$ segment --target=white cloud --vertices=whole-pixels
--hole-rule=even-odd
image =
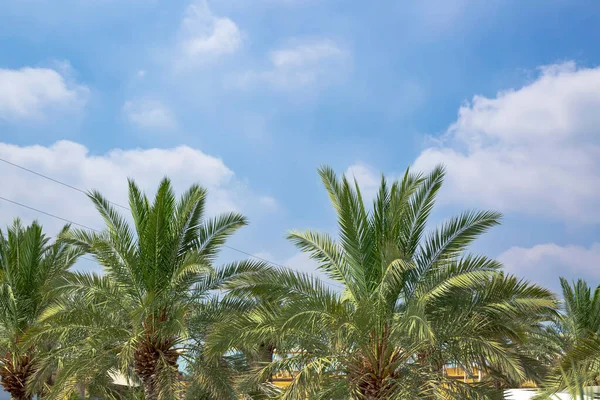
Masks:
[[[264,207],[261,203],[262,197],[254,192],[219,158],[187,146],[163,149],[159,148],[143,149],[114,149],[102,154],[93,154],[83,145],[69,141],[60,141],[48,146],[20,146],[0,142],[0,158],[43,174],[77,188],[98,190],[108,199],[120,205],[128,207],[127,188],[127,177],[133,178],[150,197],[154,195],[160,181],[165,176],[170,178],[177,196],[196,182],[208,190],[207,215],[231,211],[240,211],[254,221],[253,212],[264,214]],[[104,224],[91,202],[84,194],[32,174],[0,161],[0,174],[3,184],[2,197],[95,229],[101,229]],[[0,228],[4,229],[16,217],[21,217],[27,225],[36,218],[40,221],[48,234],[54,235],[65,222],[44,214],[0,200]],[[92,261],[84,259],[78,262],[78,269],[101,272],[100,268]],[[128,218],[130,212],[117,206],[118,211]]]
[[[304,252],[297,252],[283,262],[283,265],[297,271],[313,274],[322,278],[324,277],[324,274],[317,269],[318,265],[315,261],[311,259],[309,254]]]
[[[235,84],[241,87],[247,87],[255,84],[266,83],[280,90],[291,90],[309,86],[319,83],[324,85],[340,78],[346,68],[349,56],[348,52],[331,40],[322,39],[314,41],[296,44],[270,52],[269,57],[269,67],[263,71],[249,71],[236,77]]]
[[[265,207],[273,209],[278,207],[278,203],[276,199],[271,196],[263,196],[259,198],[259,203]]]
[[[562,276],[570,280],[581,278],[588,280],[593,284],[600,280],[600,243],[595,243],[588,247],[576,245],[560,246],[553,243],[535,245],[531,248],[513,247],[498,256],[498,260],[504,264],[507,271],[517,275],[543,284],[556,290],[559,286],[558,276]]]
[[[281,49],[271,52],[270,57],[272,64],[277,68],[291,68],[302,67],[320,62],[324,59],[332,57],[339,57],[343,55],[343,51],[333,42],[324,40],[308,44],[298,45],[294,47]]]
[[[212,14],[206,1],[188,6],[181,28],[179,46],[182,58],[181,63],[188,65],[191,64],[202,64],[216,59],[222,56],[233,54],[241,47],[243,39],[243,35],[236,23],[230,19],[225,17],[218,17]]]
[[[82,108],[85,104],[90,90],[85,86],[72,82],[61,69],[39,68],[24,67],[20,69],[0,69],[0,119],[21,119],[42,118],[50,111],[66,111]]]
[[[456,28],[457,21],[464,17],[466,11],[475,8],[479,6],[469,2],[469,0],[455,0],[451,1],[443,0],[424,0],[412,4],[407,9],[407,15],[411,17],[416,22],[430,30],[434,30],[434,33],[439,33],[450,28]]]
[[[82,189],[97,189],[110,200],[127,206],[127,177],[133,178],[152,197],[160,180],[165,176],[170,177],[176,192],[180,194],[195,182],[208,189],[207,212],[212,215],[223,211],[239,210],[245,213],[252,212],[259,198],[251,192],[220,159],[184,145],[168,149],[114,149],[104,154],[91,154],[85,146],[69,141],[60,141],[48,147],[37,145],[24,147],[0,143],[0,157],[14,163],[28,168]],[[0,162],[0,174],[3,178],[2,196],[24,204],[94,228],[101,228],[103,224],[89,199],[83,194]],[[9,224],[15,216],[22,216],[27,222],[37,217],[52,234],[64,223],[47,216],[0,201],[0,227]],[[129,211],[121,210],[126,216]]]
[[[361,162],[357,162],[357,163],[350,165],[344,175],[353,182],[354,178],[360,187],[362,197],[367,208],[375,198],[380,184],[381,175],[371,166]]]
[[[159,101],[150,99],[139,99],[128,101],[124,104],[123,110],[130,122],[141,128],[146,129],[167,130],[175,128],[177,124],[176,119],[171,110]]]
[[[515,211],[562,220],[573,223],[600,223],[600,156],[600,67],[591,69],[577,68],[573,62],[541,67],[539,78],[520,89],[503,91],[493,98],[478,96],[460,108],[457,121],[453,123],[437,145],[424,150],[413,165],[419,170],[428,170],[436,163],[445,163],[448,173],[442,199],[463,204],[472,203],[505,211]]]

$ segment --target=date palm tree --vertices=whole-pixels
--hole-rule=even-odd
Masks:
[[[580,396],[585,386],[600,386],[600,285],[594,289],[581,279],[571,284],[564,278],[560,278],[563,300],[560,314],[550,329],[553,333],[554,344],[558,348],[554,369],[549,376],[547,383],[548,393],[565,389],[576,392]]]
[[[31,345],[25,340],[30,331],[38,325],[38,319],[51,305],[55,298],[53,290],[61,278],[68,274],[68,270],[77,260],[79,252],[60,241],[53,241],[43,233],[42,226],[36,221],[25,227],[17,218],[6,232],[0,231],[0,377],[3,388],[11,394],[11,398],[21,400],[30,399],[36,390],[29,385],[29,380],[36,370],[41,350],[50,343],[42,343],[38,346]],[[61,230],[62,235],[68,233],[68,225]]]
[[[407,171],[400,181],[389,184],[383,175],[372,209],[367,209],[359,186],[345,177],[338,178],[332,169],[323,166],[319,172],[338,217],[339,241],[334,240],[329,234],[310,231],[292,231],[288,237],[299,249],[309,254],[336,287],[331,286],[310,275],[284,269],[273,270],[258,277],[246,276],[230,282],[230,296],[259,299],[259,305],[245,316],[228,322],[228,329],[215,329],[207,340],[210,350],[219,355],[226,349],[242,349],[250,343],[263,343],[274,338],[279,359],[265,365],[255,379],[258,384],[277,370],[288,370],[295,376],[281,396],[287,399],[309,398],[313,399],[348,398],[365,400],[419,398],[489,398],[487,388],[450,379],[443,373],[447,362],[457,364],[478,378],[479,370],[494,378],[494,382],[529,380],[535,360],[521,354],[520,347],[527,342],[529,334],[542,329],[541,323],[549,318],[555,307],[555,298],[548,290],[504,274],[498,262],[485,256],[469,254],[465,250],[478,237],[499,222],[501,214],[491,211],[469,211],[452,218],[427,234],[428,220],[444,176],[443,167],[435,168],[428,176]]]
[[[189,365],[194,361],[191,357],[189,323],[191,318],[219,302],[214,291],[237,274],[259,272],[264,265],[248,261],[236,262],[220,268],[212,267],[218,252],[229,237],[247,222],[245,216],[232,212],[210,218],[204,218],[206,190],[194,184],[177,201],[168,178],[161,181],[152,203],[133,181],[129,180],[129,203],[132,223],[124,217],[98,192],[88,194],[107,225],[103,231],[76,230],[63,234],[63,240],[94,256],[106,273],[102,276],[86,273],[75,274],[62,285],[61,290],[65,292],[65,300],[44,315],[45,329],[39,335],[61,336],[64,346],[48,358],[61,359],[63,367],[57,376],[54,398],[61,399],[75,389],[75,383],[94,382],[116,370],[140,384],[146,400],[179,398],[187,383],[182,374],[181,360]]]

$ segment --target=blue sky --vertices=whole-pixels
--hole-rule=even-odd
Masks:
[[[151,191],[163,175],[170,175],[180,190],[196,180],[210,189],[212,213],[238,208],[252,220],[230,243],[237,248],[309,272],[314,265],[284,240],[287,230],[309,228],[335,232],[335,219],[315,170],[328,163],[341,173],[354,174],[368,192],[381,172],[397,177],[409,165],[425,170],[441,161],[448,166],[448,178],[432,221],[437,223],[465,208],[496,208],[505,214],[504,223],[484,237],[472,249],[501,259],[510,271],[556,288],[559,275],[585,278],[595,285],[600,282],[600,118],[600,3],[593,0],[488,1],[446,0],[359,2],[316,0],[221,0],[217,1],[111,0],[3,0],[0,19],[0,157],[82,188],[97,188],[116,201],[125,202],[125,178],[130,175]],[[0,195],[92,227],[101,224],[83,195],[0,163],[4,183]],[[0,223],[7,224],[15,216],[40,219],[51,232],[58,229],[59,221],[0,201]],[[243,255],[226,250],[223,259],[239,258]]]

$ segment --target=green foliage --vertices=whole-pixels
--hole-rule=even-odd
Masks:
[[[566,279],[561,278],[563,301],[560,314],[548,331],[553,333],[549,340],[556,349],[555,353],[556,357],[553,370],[548,376],[546,384],[547,393],[552,393],[565,389],[576,394],[582,398],[585,387],[600,385],[600,285],[594,291],[584,281],[579,280],[570,284]]]
[[[331,168],[323,167],[319,172],[338,217],[339,241],[324,233],[292,231],[288,237],[302,251],[307,252],[325,274],[343,288],[339,293],[314,277],[283,269],[274,269],[257,276],[240,276],[229,283],[230,296],[256,302],[256,308],[208,334],[207,343],[214,356],[227,350],[250,351],[259,343],[274,342],[279,354],[294,354],[267,364],[255,372],[257,384],[276,371],[297,371],[292,383],[281,395],[281,399],[316,398],[398,399],[411,398],[488,398],[491,387],[534,378],[536,360],[523,354],[526,345],[533,334],[542,332],[542,322],[550,318],[556,305],[555,297],[547,290],[503,273],[499,263],[484,256],[466,253],[469,246],[477,237],[499,223],[500,214],[490,211],[468,211],[427,232],[428,220],[443,180],[444,170],[440,166],[427,175],[406,172],[401,180],[391,183],[382,176],[379,190],[371,208],[367,208],[358,185],[344,177],[338,178]],[[488,386],[460,384],[445,377],[442,369],[447,362],[457,363],[470,371],[475,364],[495,378]]]
[[[54,346],[56,341],[50,338],[33,346],[26,340],[31,331],[37,329],[39,325],[38,318],[50,308],[55,297],[55,289],[62,279],[68,276],[68,270],[76,261],[80,254],[79,251],[68,246],[62,241],[53,241],[44,234],[41,225],[35,220],[31,225],[24,227],[19,219],[15,219],[14,223],[4,232],[0,229],[0,355],[0,364],[3,386],[10,391],[11,377],[16,375],[27,380],[39,363],[39,355],[41,351]],[[44,381],[37,385],[29,385],[27,392],[34,393],[43,390]],[[60,233],[67,234],[69,227],[65,226]],[[25,385],[26,381],[16,382],[16,386]],[[44,378],[48,377],[50,371],[43,371]],[[23,369],[20,374],[19,368]]]
[[[47,365],[57,362],[61,365],[54,386],[48,399],[61,399],[76,391],[82,382],[90,394],[110,397],[110,371],[118,371],[144,391],[146,400],[179,398],[188,384],[181,374],[179,363],[182,359],[187,366],[196,367],[199,342],[190,329],[192,323],[195,331],[203,322],[200,316],[210,314],[207,310],[220,309],[216,290],[237,275],[254,273],[265,268],[261,263],[239,262],[215,269],[213,264],[221,247],[230,236],[248,222],[241,214],[230,213],[211,218],[204,217],[206,190],[194,184],[178,200],[174,195],[170,181],[166,178],[161,181],[152,203],[133,181],[129,181],[129,203],[132,218],[123,217],[99,192],[91,192],[89,196],[106,223],[103,232],[80,230],[63,232],[61,240],[93,256],[104,269],[104,274],[78,273],[64,277],[57,290],[63,297],[43,313],[41,320],[44,325],[36,334],[36,339],[57,338],[62,346],[46,354],[45,361]],[[216,392],[219,385],[204,375],[202,386]]]
[[[24,228],[18,220],[0,235],[0,377],[19,399],[42,393],[44,399],[84,398],[165,400],[178,399],[234,400],[239,399],[499,399],[501,389],[532,381],[544,387],[538,398],[551,398],[557,391],[568,391],[574,399],[587,398],[590,385],[600,385],[600,285],[595,290],[580,280],[571,284],[561,278],[563,302],[558,312],[556,297],[546,289],[503,272],[500,262],[468,251],[474,241],[501,221],[499,212],[468,210],[432,228],[429,219],[445,175],[441,166],[426,175],[407,171],[397,182],[382,177],[375,199],[368,205],[358,184],[324,166],[319,173],[337,216],[338,234],[309,231],[291,231],[287,239],[310,256],[335,287],[311,275],[247,260],[216,267],[215,262],[226,240],[248,221],[240,214],[231,213],[205,218],[206,191],[195,184],[177,199],[167,178],[162,180],[152,201],[129,180],[130,216],[123,216],[98,191],[88,194],[105,223],[103,231],[71,230],[66,225],[55,242],[43,234],[38,222]],[[91,254],[105,270],[102,275],[68,271],[83,253]],[[449,378],[443,370],[449,362],[465,369],[468,375],[484,371],[482,382],[466,383]],[[283,390],[269,382],[274,374],[284,371],[294,375],[290,386]],[[116,373],[128,380],[129,387],[118,387],[113,383]]]

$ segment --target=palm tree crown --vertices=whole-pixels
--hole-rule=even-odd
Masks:
[[[521,381],[529,377],[529,366],[533,361],[519,354],[519,346],[527,340],[527,333],[538,329],[556,304],[553,295],[545,289],[503,274],[499,263],[484,256],[467,254],[466,248],[480,235],[499,222],[500,214],[492,211],[469,211],[452,218],[426,235],[427,223],[444,176],[444,169],[439,166],[426,176],[407,171],[401,180],[390,184],[383,176],[372,209],[367,209],[359,186],[345,177],[338,178],[331,168],[323,167],[319,172],[338,217],[339,240],[335,241],[329,234],[309,231],[289,233],[289,239],[303,251],[308,253],[330,279],[343,286],[339,293],[316,278],[284,269],[270,271],[259,278],[247,275],[230,284],[231,295],[261,299],[262,304],[245,318],[230,323],[227,330],[217,330],[208,341],[216,353],[230,347],[241,349],[248,343],[259,343],[276,338],[278,354],[294,353],[263,367],[261,380],[274,371],[283,369],[295,371],[293,381],[283,394],[284,398],[336,398],[381,399],[421,398],[438,395],[448,398],[478,398],[482,389],[446,379],[442,371],[447,362],[457,363],[469,371],[484,370],[497,381]]]
[[[566,279],[561,278],[560,281],[562,289],[563,299],[563,313],[560,319],[560,324],[561,330],[565,337],[572,342],[600,334],[600,285],[593,291],[584,280],[579,280],[570,285]]]
[[[61,287],[69,296],[44,317],[50,328],[45,332],[59,334],[67,344],[54,357],[63,357],[65,366],[57,379],[56,398],[74,389],[73,382],[85,380],[92,386],[94,380],[88,377],[97,377],[96,382],[104,382],[108,370],[115,369],[140,380],[147,400],[176,397],[182,388],[178,364],[179,357],[187,358],[189,339],[188,324],[192,315],[199,312],[200,307],[212,305],[211,301],[203,302],[224,280],[239,273],[260,268],[257,264],[248,262],[234,263],[217,270],[213,269],[213,263],[221,247],[229,236],[246,223],[246,219],[238,213],[228,213],[209,219],[204,217],[206,190],[194,184],[177,201],[169,180],[165,178],[160,184],[152,204],[133,181],[129,181],[129,204],[131,211],[131,223],[117,212],[110,202],[96,191],[89,195],[106,224],[102,232],[76,230],[62,235],[65,241],[94,256],[106,272],[102,277],[87,273],[77,273]]]
[[[7,228],[6,234],[0,230],[0,355],[0,374],[4,388],[16,399],[30,399],[34,389],[28,388],[28,381],[37,367],[40,349],[27,343],[26,335],[38,325],[38,319],[48,308],[54,299],[54,289],[60,279],[67,275],[68,270],[77,260],[79,253],[60,241],[51,242],[50,238],[43,233],[41,225],[36,221],[25,228],[17,218],[11,227]],[[69,226],[65,226],[61,232],[66,235]]]
[[[579,280],[571,284],[564,278],[560,278],[563,300],[560,314],[556,319],[555,324],[549,328],[557,349],[557,362],[554,369],[548,378],[547,386],[549,391],[552,392],[566,388],[579,391],[586,386],[598,386],[600,382],[600,286],[592,290],[585,281]]]

